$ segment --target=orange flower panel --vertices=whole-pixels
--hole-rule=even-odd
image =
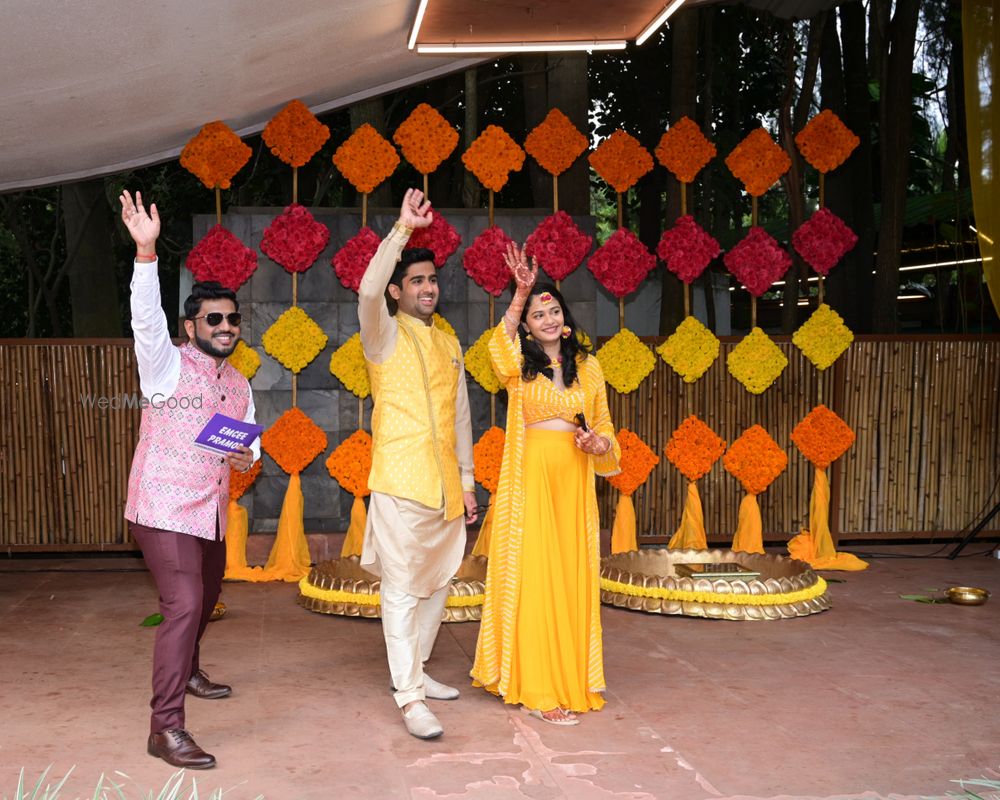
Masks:
[[[369,495],[368,481],[372,460],[372,438],[365,430],[358,430],[352,434],[333,450],[325,464],[329,473],[340,485],[343,489],[356,497],[364,497]]]
[[[824,110],[812,119],[795,137],[796,144],[806,161],[823,174],[840,166],[850,155],[860,142],[859,138],[845,125],[835,113],[829,110]]]
[[[180,164],[197,177],[209,189],[220,188],[229,190],[233,176],[249,161],[252,151],[226,124],[220,121],[207,123],[184,147],[180,156]]]
[[[299,408],[291,408],[282,414],[262,436],[262,445],[264,449],[284,471],[290,474],[301,473],[327,446],[327,435]]]
[[[275,156],[285,163],[293,167],[301,167],[310,160],[329,138],[330,132],[327,126],[321,123],[301,101],[296,99],[291,101],[269,121],[262,134],[262,138]]]
[[[621,451],[620,472],[608,478],[609,482],[624,495],[632,495],[648,478],[652,471],[659,462],[659,458],[638,435],[627,429],[621,428],[616,435]]]
[[[459,139],[457,131],[437,110],[425,103],[420,103],[394,132],[393,140],[399,147],[407,161],[419,172],[426,175],[434,171],[454,151]]]
[[[253,465],[250,470],[245,473],[240,471],[231,469],[230,482],[230,501],[237,501],[243,496],[259,475],[262,467],[262,459],[258,459]]]
[[[596,172],[619,193],[624,193],[653,168],[653,160],[649,153],[634,137],[622,130],[617,130],[600,144],[588,157],[589,162]]]
[[[764,128],[759,128],[753,131],[738,144],[724,161],[734,176],[743,182],[747,192],[753,196],[761,196],[791,167],[791,161],[787,153],[778,146]]]
[[[588,147],[588,140],[559,109],[552,108],[545,119],[529,133],[525,141],[525,150],[550,174],[557,176],[567,170]]]
[[[332,159],[337,168],[359,193],[370,193],[394,172],[399,163],[399,157],[394,147],[370,125],[366,123],[361,126],[344,142],[339,146]]]
[[[819,469],[825,469],[847,451],[855,441],[855,433],[837,414],[821,404],[814,408],[794,428],[791,435],[792,440],[807,459]]]
[[[755,495],[762,493],[787,466],[787,456],[761,425],[754,425],[748,429],[734,442],[723,457],[723,463],[727,471],[739,480],[747,493]]]
[[[525,156],[524,150],[499,126],[489,125],[462,155],[463,164],[489,189],[498,193],[508,181],[510,172],[522,169]]]
[[[714,464],[725,453],[726,443],[708,426],[695,415],[691,415],[674,431],[665,448],[665,456],[688,480],[695,481],[706,475]]]
[[[474,467],[474,474],[475,480],[491,493],[495,492],[498,485],[505,441],[505,431],[497,426],[491,426],[480,438],[473,447]]]
[[[663,134],[655,151],[658,161],[672,173],[680,182],[691,183],[698,173],[717,153],[715,145],[706,138],[697,124],[685,115]]]

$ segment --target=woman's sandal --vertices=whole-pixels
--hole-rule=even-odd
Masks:
[[[580,724],[579,720],[573,713],[558,707],[548,711],[544,712],[539,709],[528,709],[522,705],[522,710],[529,715],[549,724],[560,726],[575,726]],[[551,715],[557,715],[553,717],[546,716],[546,714]]]

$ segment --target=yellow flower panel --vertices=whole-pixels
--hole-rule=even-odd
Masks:
[[[440,314],[435,312],[432,318],[432,323],[435,327],[444,332],[457,337],[456,331],[450,323]]]
[[[761,394],[774,383],[789,363],[784,354],[762,329],[755,327],[727,356],[727,366],[729,371],[747,390],[754,394]]]
[[[805,323],[793,334],[792,341],[813,364],[820,370],[828,369],[852,343],[854,338],[852,331],[848,328],[839,314],[825,303],[820,305]]]
[[[249,380],[251,380],[260,366],[261,362],[260,358],[256,351],[250,347],[241,339],[232,354],[228,356],[227,361]]]
[[[719,339],[712,332],[693,316],[687,316],[671,336],[656,349],[661,358],[688,383],[693,383],[702,377],[719,355],[720,349]]]
[[[493,329],[487,329],[465,353],[465,368],[481,387],[493,395],[499,392],[502,386],[494,371],[490,357],[488,347],[490,339],[493,333]]]
[[[607,383],[621,393],[633,392],[655,367],[655,357],[651,350],[630,330],[623,328],[597,351],[596,355],[601,365]]]
[[[287,309],[269,328],[262,337],[262,343],[266,352],[278,361],[287,369],[297,374],[317,357],[326,346],[328,339],[325,332],[298,306]]]
[[[359,333],[355,333],[345,343],[335,350],[331,356],[329,370],[349,391],[360,398],[367,398],[371,393],[370,382]]]

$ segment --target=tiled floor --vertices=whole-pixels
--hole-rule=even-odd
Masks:
[[[421,742],[407,735],[390,698],[379,622],[315,615],[295,606],[295,585],[226,584],[223,594],[229,615],[208,628],[203,663],[213,678],[234,684],[235,696],[221,701],[188,700],[188,725],[200,743],[220,760],[216,770],[196,774],[200,792],[221,786],[233,800],[262,794],[269,800],[336,798],[520,798],[621,799],[784,798],[912,798],[954,791],[953,778],[1000,777],[1000,596],[981,607],[917,604],[897,597],[961,583],[1000,590],[1000,561],[982,557],[947,560],[879,559],[864,573],[830,575],[834,609],[818,616],[782,622],[738,623],[655,617],[606,607],[603,612],[608,706],[573,729],[545,726],[467,684],[478,625],[445,625],[429,670],[440,680],[464,687],[460,701],[433,704],[447,731],[439,741]],[[100,773],[125,772],[128,798],[162,786],[174,770],[145,754],[152,631],[137,624],[156,609],[155,590],[141,563],[131,559],[71,560],[0,560],[0,797],[13,796],[20,767],[34,780],[49,764],[57,777],[76,766],[60,798],[90,797]]]

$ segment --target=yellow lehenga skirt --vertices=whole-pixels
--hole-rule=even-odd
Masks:
[[[588,457],[574,445],[574,433],[530,428],[526,430],[523,463],[524,521],[521,559],[522,571],[517,608],[509,688],[504,702],[546,711],[558,707],[578,712],[601,709],[605,702],[601,694],[588,690],[587,683],[592,587],[600,577],[589,569],[586,536]],[[496,685],[485,687],[496,694]]]

